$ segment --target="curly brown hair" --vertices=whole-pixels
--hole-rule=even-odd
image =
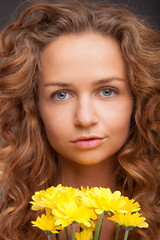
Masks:
[[[44,47],[56,38],[65,33],[77,33],[89,31],[97,32],[103,35],[109,35],[117,41],[121,49],[126,66],[130,89],[133,95],[134,104],[130,130],[128,140],[118,154],[116,175],[117,179],[117,185],[124,195],[133,198],[141,204],[142,212],[149,224],[149,229],[134,229],[128,239],[137,240],[160,240],[160,160],[159,156],[160,108],[160,34],[151,29],[133,14],[119,6],[108,3],[97,3],[86,0],[81,1],[75,0],[63,0],[50,3],[44,3],[34,4],[25,10],[18,20],[10,25],[1,33],[0,46],[0,135],[2,139],[0,150],[1,196],[0,203],[0,239],[5,240],[36,239],[44,239],[44,235],[32,228],[30,223],[35,217],[35,213],[31,211],[29,201],[35,191],[54,185],[56,174],[57,160],[56,155],[50,146],[47,139],[37,106],[38,96],[37,86],[40,67],[40,57]]]

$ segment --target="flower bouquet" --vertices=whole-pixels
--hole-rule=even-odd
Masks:
[[[135,227],[143,228],[147,228],[148,224],[145,222],[146,218],[142,217],[140,213],[139,214],[140,207],[139,203],[127,197],[122,196],[120,191],[116,191],[112,193],[109,188],[101,188],[96,187],[92,188],[85,188],[81,187],[81,190],[75,188],[69,187],[65,187],[60,184],[56,187],[51,187],[47,189],[36,192],[32,197],[33,201],[29,202],[32,204],[32,210],[44,212],[41,216],[37,217],[36,221],[32,221],[33,226],[43,230],[45,234],[47,234],[49,240],[51,239],[51,234],[56,234],[56,239],[59,240],[59,233],[61,230],[65,230],[66,240],[69,240],[68,227],[70,224],[72,227],[72,240],[99,240],[101,235],[101,229],[104,216],[108,219],[117,223],[116,231],[115,236],[115,240],[118,240],[119,231],[121,227],[125,229],[124,240],[127,240],[129,232]],[[79,226],[79,232],[75,232],[75,226],[77,223]]]

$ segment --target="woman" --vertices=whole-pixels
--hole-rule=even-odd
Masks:
[[[60,183],[75,187],[98,186],[109,187],[113,190],[118,189],[125,195],[139,202],[149,225],[148,229],[134,229],[128,239],[153,240],[159,240],[160,214],[159,131],[159,109],[160,71],[159,67],[160,57],[160,35],[146,26],[130,12],[116,6],[85,1],[70,0],[72,1],[59,1],[54,3],[36,4],[28,8],[17,21],[6,28],[1,35],[1,78],[0,82],[1,92],[0,104],[1,108],[1,134],[2,138],[0,159],[1,163],[1,183],[2,195],[0,205],[1,210],[0,219],[1,226],[0,233],[0,239],[44,239],[44,235],[32,228],[30,221],[35,219],[35,213],[31,211],[29,202],[35,191]],[[103,239],[112,239],[114,234],[114,226],[106,222],[102,235]]]

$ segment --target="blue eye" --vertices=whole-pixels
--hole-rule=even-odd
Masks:
[[[104,97],[109,97],[115,94],[115,91],[113,89],[109,88],[106,88],[100,91],[100,95]]]
[[[64,91],[58,91],[56,92],[52,94],[51,93],[51,98],[57,100],[64,100],[68,99],[70,95],[68,95],[70,94]]]

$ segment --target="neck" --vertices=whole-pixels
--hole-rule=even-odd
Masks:
[[[59,162],[57,184],[61,184],[65,186],[71,186],[76,188],[80,188],[81,186],[86,187],[105,187],[105,188],[109,187],[112,191],[116,190],[114,173],[115,171],[115,159],[108,159],[98,164],[94,165],[84,165],[78,164],[72,161],[64,159],[65,158],[59,157]]]

